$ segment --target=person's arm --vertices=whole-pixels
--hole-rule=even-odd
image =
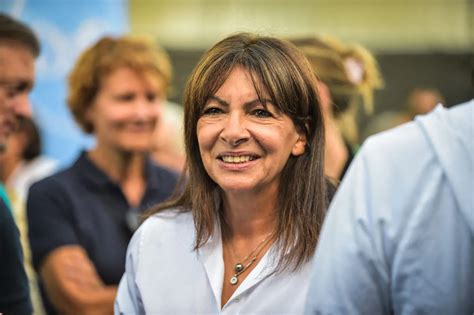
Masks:
[[[62,314],[108,314],[113,313],[113,305],[117,290],[117,286],[106,286],[101,280],[93,264],[88,257],[85,251],[80,246],[74,245],[69,246],[62,246],[52,251],[46,258],[39,271],[47,293],[56,309]]]
[[[28,194],[27,209],[29,229],[29,237],[34,267],[37,270],[51,304],[62,314],[72,313],[77,314],[112,313],[116,287],[105,286],[98,275],[95,267],[80,243],[77,233],[77,215],[74,211],[74,206],[67,191],[59,182],[51,178],[33,185]]]

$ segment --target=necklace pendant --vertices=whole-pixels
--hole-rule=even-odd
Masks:
[[[240,273],[243,269],[244,267],[242,263],[237,263],[236,265],[235,263],[234,270],[236,273]]]
[[[238,278],[234,275],[235,276],[231,277],[230,282],[231,285],[236,285],[238,282]]]

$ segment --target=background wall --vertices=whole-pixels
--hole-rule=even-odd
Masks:
[[[375,52],[386,82],[385,89],[376,93],[376,112],[397,109],[403,104],[408,91],[414,86],[427,86],[437,88],[444,94],[448,105],[455,104],[473,97],[473,89],[471,82],[472,57],[474,53],[474,0],[295,0],[291,1],[239,0],[131,0],[130,5],[130,25],[132,33],[151,35],[171,53],[176,73],[172,99],[180,104],[182,89],[190,72],[204,50],[227,35],[240,31],[255,31],[267,34],[289,37],[316,34],[329,34],[350,42],[358,42]],[[365,117],[361,115],[360,124],[365,123]]]

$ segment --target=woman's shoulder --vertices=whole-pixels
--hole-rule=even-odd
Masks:
[[[42,192],[54,191],[56,194],[58,189],[64,190],[68,190],[69,187],[79,182],[79,176],[84,173],[84,168],[80,166],[83,162],[85,153],[83,153],[71,164],[66,167],[62,167],[58,164],[54,162],[48,162],[51,164],[47,166],[51,169],[54,164],[55,171],[39,180],[33,183],[30,189],[34,191],[38,190]]]
[[[159,225],[173,225],[171,226],[177,225],[182,226],[190,224],[193,225],[192,212],[185,209],[175,208],[169,208],[155,213],[146,219],[143,224],[154,225],[152,226]]]
[[[175,208],[167,209],[154,214],[149,217],[143,222],[138,231],[141,235],[141,239],[154,239],[158,238],[163,240],[170,238],[181,237],[185,235],[194,235],[194,225],[191,211],[187,211]]]
[[[187,253],[192,252],[195,236],[193,219],[191,212],[186,212],[176,209],[168,209],[155,214],[146,219],[137,230],[131,239],[128,250],[128,255],[136,264],[147,259],[151,260],[164,259],[161,253],[166,253],[167,257],[172,256],[178,253]]]

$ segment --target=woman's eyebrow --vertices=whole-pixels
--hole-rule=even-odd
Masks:
[[[218,102],[221,106],[228,107],[229,107],[229,104],[225,101],[218,97],[214,95],[210,97],[209,96],[209,101],[212,100]]]
[[[244,103],[244,107],[251,107],[260,104],[265,107],[266,107],[267,104],[272,104],[272,101],[269,99],[257,99]]]
[[[269,99],[263,99],[261,100],[257,98],[257,99],[249,101],[244,103],[244,107],[251,107],[256,105],[259,104],[265,105],[266,104],[272,104],[272,101]],[[228,107],[230,106],[229,103],[222,99],[217,96],[214,95],[210,97],[209,100],[212,100],[218,102],[221,106]]]

